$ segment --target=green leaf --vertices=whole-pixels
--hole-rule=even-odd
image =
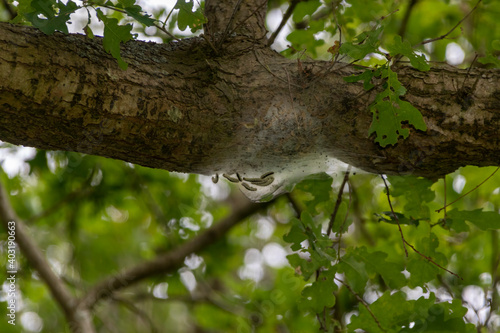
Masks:
[[[24,14],[27,20],[31,22],[33,26],[39,29],[46,34],[52,34],[56,31],[60,31],[67,34],[68,32],[67,24],[70,18],[70,14],[74,13],[80,7],[70,0],[65,4],[61,2],[53,0],[31,0],[31,7],[35,10]],[[41,14],[46,18],[40,18]]]
[[[376,278],[378,275],[382,277],[385,283],[392,288],[400,288],[406,284],[406,280],[402,272],[404,268],[402,265],[386,261],[388,255],[382,251],[370,252],[364,246],[347,252],[342,258],[341,262],[338,265],[339,272],[344,272],[347,280],[351,286],[356,292],[361,293],[364,289],[368,280]]]
[[[491,44],[493,49],[495,50],[500,51],[500,40],[493,40]]]
[[[128,15],[132,17],[137,21],[141,23],[146,26],[153,26],[155,23],[155,19],[151,18],[151,15],[144,14],[142,13],[142,9],[140,6],[136,5],[132,5],[132,6],[125,7],[124,9]]]
[[[315,31],[312,29],[308,29],[306,30],[294,30],[287,36],[287,40],[291,42],[295,49],[305,49],[310,52],[313,56],[317,56],[317,52],[316,49],[325,44],[324,40],[319,40],[314,36],[317,31]]]
[[[311,15],[320,7],[321,3],[319,0],[310,0],[312,1],[307,1],[298,3],[298,4],[294,10],[293,15],[293,20],[295,23],[300,22],[304,20],[305,16],[309,15],[310,16]]]
[[[290,248],[294,251],[298,251],[302,248],[301,243],[307,239],[306,232],[305,234],[305,229],[301,221],[295,218],[291,219],[292,226],[290,229],[289,233],[283,236],[283,240],[287,242],[292,244]]]
[[[411,288],[419,287],[417,286],[423,287],[425,283],[434,280],[440,272],[438,267],[434,265],[426,260],[422,258],[416,258],[409,261],[406,268],[410,275],[408,286]]]
[[[307,281],[321,266],[317,265],[317,261],[310,261],[300,257],[297,253],[289,255],[288,254],[287,258],[291,266],[295,268],[297,273],[301,275],[302,275],[303,279]]]
[[[369,90],[373,88],[374,86],[371,82],[371,81],[373,77],[377,77],[381,75],[381,69],[379,68],[375,70],[369,69],[365,70],[364,72],[358,75],[352,75],[348,77],[343,77],[344,81],[348,82],[352,82],[363,81],[363,86],[365,90]]]
[[[104,24],[104,32],[103,45],[105,50],[113,56],[117,60],[119,65],[123,70],[127,69],[128,65],[121,57],[120,52],[120,43],[130,41],[133,37],[131,33],[132,28],[132,24],[122,25],[118,25],[118,20],[114,18],[110,18],[103,14],[103,13],[100,9],[96,9],[97,16]]]
[[[378,48],[380,44],[380,40],[379,37],[384,27],[380,26],[373,30],[362,33],[355,38],[353,42],[346,42],[342,44],[339,50],[339,54],[345,54],[353,59],[358,60],[363,59],[367,55],[371,53],[379,53]]]
[[[375,213],[375,216],[379,217],[378,218],[378,222],[383,222],[391,224],[409,225],[418,226],[420,222],[420,219],[407,218],[404,214],[396,212],[394,212],[394,214],[390,211],[385,211],[380,214]],[[388,218],[384,217],[386,216],[390,218]]]
[[[308,198],[303,200],[306,206],[306,210],[311,214],[318,214],[324,204],[330,204],[329,209],[331,209],[331,212],[326,212],[330,214],[333,210],[333,200],[331,200],[331,188],[333,180],[331,176],[323,173],[319,175],[320,177],[305,179],[295,186],[295,190],[307,193],[309,198],[312,197],[309,201]]]
[[[298,306],[304,311],[312,311],[315,313],[322,313],[325,308],[330,308],[334,306],[336,300],[333,293],[338,289],[333,279],[336,273],[332,270],[321,272],[317,280],[312,283],[312,285],[306,287],[302,292],[302,298]]]
[[[500,59],[496,56],[491,53],[487,53],[486,56],[479,58],[478,57],[478,62],[482,63],[483,64],[493,64],[495,67],[500,68]]]
[[[472,211],[461,211],[455,208],[447,213],[447,217],[451,218],[454,223],[458,223],[460,224],[466,221],[470,222],[483,231],[490,230],[500,229],[500,214],[494,212],[488,211],[486,212],[481,209],[477,209]]]
[[[407,123],[419,130],[425,131],[427,128],[421,113],[408,102],[401,100],[399,96],[404,95],[406,91],[397,78],[397,74],[387,67],[383,72],[383,77],[387,78],[386,89],[377,95],[374,104],[370,107],[373,114],[373,120],[368,134],[376,133],[375,142],[379,143],[382,147],[392,144],[396,144],[400,137],[407,138],[409,134],[409,129],[401,127],[403,122]]]
[[[465,313],[468,310],[462,306],[460,300],[455,300],[451,303],[445,302],[439,303],[435,303],[436,297],[434,293],[430,294],[428,299],[422,296],[417,300],[407,300],[404,292],[398,292],[391,294],[391,290],[387,292],[369,306],[373,315],[364,307],[360,306],[358,315],[351,318],[351,322],[348,326],[349,332],[359,329],[372,333],[389,332],[425,332],[432,333],[436,332],[461,333],[470,333],[474,332],[474,325],[470,324],[466,324],[462,317]],[[382,329],[378,325],[373,318],[374,315],[378,320]],[[412,329],[408,328],[412,322]],[[403,331],[400,329],[406,327]]]
[[[391,185],[390,195],[394,197],[404,197],[405,201],[404,209],[405,211],[405,215],[411,218],[430,218],[430,212],[427,203],[431,202],[435,197],[435,192],[431,188],[433,181],[421,177],[405,176],[389,176],[388,179]]]
[[[203,27],[203,24],[207,21],[203,14],[202,7],[198,7],[195,11],[193,11],[194,1],[188,2],[184,0],[178,0],[174,8],[179,9],[178,18],[178,26],[181,31],[186,30],[188,26],[192,32],[195,32]]]
[[[385,45],[391,56],[403,55],[409,59],[412,66],[422,71],[427,71],[430,69],[430,65],[427,62],[424,55],[417,55],[411,46],[410,42],[406,40],[403,43],[401,36],[397,35],[394,38],[392,43]]]

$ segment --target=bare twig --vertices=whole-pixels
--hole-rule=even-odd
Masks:
[[[338,245],[337,256],[338,261],[340,261],[341,260],[340,253],[342,237],[344,227],[346,222],[349,215],[349,212],[351,208],[352,200],[352,187],[350,182],[348,182],[349,188],[349,203],[348,207],[347,212],[341,226],[339,230],[340,230],[338,241]]]
[[[381,326],[380,322],[374,314],[370,308],[370,307],[366,301],[355,292],[347,283],[337,277],[333,278],[345,286],[352,295],[365,307],[376,323],[380,329],[384,332],[386,332],[386,330]]]
[[[407,249],[405,245],[406,241],[403,234],[399,221],[399,219],[395,213],[390,199],[390,195],[389,188],[385,179],[383,175],[381,175],[381,177],[383,180],[385,187],[389,205],[393,216],[396,220],[403,243],[403,246],[405,251],[406,257],[408,257],[408,253]]]
[[[385,185],[386,189],[387,196],[389,204],[393,217],[396,219],[402,239],[404,246],[406,257],[408,257],[408,252],[406,248],[406,244],[407,245],[415,252],[436,266],[459,278],[463,280],[459,275],[445,268],[434,261],[431,257],[427,256],[419,251],[405,239],[399,222],[399,219],[395,213],[393,209],[392,202],[391,204],[389,189],[386,180],[384,179],[382,175],[381,175]]]
[[[272,45],[274,42],[277,36],[280,32],[288,20],[291,16],[295,8],[301,0],[292,0],[280,23],[278,27],[273,33],[270,37],[268,41],[268,46]]]
[[[344,188],[349,178],[350,170],[351,170],[351,166],[349,165],[345,173],[344,178],[340,186],[336,202],[333,213],[332,214],[329,223],[326,234],[329,236],[331,234],[334,222],[339,208],[342,201],[342,197]],[[342,232],[341,230],[340,233]]]
[[[229,216],[220,222],[207,229],[192,239],[169,252],[161,255],[152,260],[148,261],[105,279],[91,288],[85,296],[80,300],[80,306],[86,308],[91,309],[98,301],[112,296],[114,292],[138,282],[146,278],[154,275],[171,271],[181,266],[188,255],[202,250],[216,242],[221,238],[234,226],[257,211],[270,205],[272,201],[260,204],[257,204],[246,201],[244,205],[238,208]]]
[[[401,24],[398,34],[399,35],[403,38],[406,32],[408,22],[411,15],[413,9],[419,0],[409,0],[409,2],[408,6],[406,10],[403,18]]]
[[[435,211],[439,213],[442,210],[456,202],[460,200],[464,197],[466,196],[477,189],[478,188],[493,176],[500,168],[500,165],[497,169],[479,184],[469,191],[462,195],[458,198],[451,202],[447,204],[441,208]]]
[[[241,5],[242,0],[238,0],[233,9],[233,11],[229,20],[223,33],[221,38],[217,43],[217,47],[219,50],[221,46],[226,39],[230,32],[231,26],[233,23],[235,16]]]
[[[298,217],[300,217],[302,211],[297,201],[293,196],[291,193],[287,193],[286,196],[292,206],[293,209],[297,216]]]
[[[457,274],[445,268],[437,263],[430,257],[429,257],[422,253],[418,251],[415,247],[405,240],[403,241],[415,252],[436,266],[457,277],[462,280],[464,279]]]
[[[472,8],[472,10],[463,17],[452,29],[443,35],[442,36],[431,39],[426,40],[419,43],[413,46],[415,47],[420,45],[424,45],[435,41],[444,39],[445,38],[450,34],[464,21],[474,12],[482,1],[483,0],[479,0],[476,5]]]
[[[268,0],[264,0],[254,11],[240,22],[233,28],[229,34],[232,34],[243,24],[254,15],[264,6],[267,4]]]
[[[0,183],[0,221],[8,231],[14,225],[15,235],[15,241],[23,255],[25,256],[32,268],[36,270],[40,277],[45,283],[56,301],[62,309],[69,324],[75,332],[88,333],[95,332],[89,313],[85,310],[79,310],[76,306],[76,299],[72,296],[70,291],[63,282],[60,277],[53,272],[39,247],[30,237],[26,231],[24,222],[17,216],[11,205],[4,187]]]

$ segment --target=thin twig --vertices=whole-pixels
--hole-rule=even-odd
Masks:
[[[469,191],[462,195],[458,198],[451,202],[447,204],[441,208],[435,211],[439,213],[442,210],[456,202],[460,200],[464,197],[466,196],[477,189],[478,188],[493,176],[500,168],[500,165],[497,169],[479,184]]]
[[[413,249],[413,251],[420,255],[420,256],[424,258],[436,266],[457,277],[463,280],[463,278],[457,274],[445,268],[437,263],[430,257],[429,257],[422,253],[418,251],[415,247],[405,240],[404,241],[409,247]]]
[[[455,30],[463,21],[467,19],[470,14],[476,10],[479,5],[482,1],[483,0],[479,0],[469,13],[464,16],[452,29],[445,34],[439,37],[431,39],[426,40],[419,43],[413,46],[414,47],[421,45],[423,45],[439,40],[441,40],[445,38]]]
[[[446,223],[447,215],[446,204],[447,206],[447,196],[446,179],[446,174],[443,178],[444,182],[443,181],[444,190],[443,188],[444,194],[444,205],[445,203],[444,210],[444,216],[443,225],[447,224]]]
[[[232,34],[243,24],[260,10],[263,6],[267,4],[268,0],[264,0],[262,4],[257,7],[253,12],[240,22],[233,28],[229,34],[231,35]]]
[[[286,193],[286,196],[292,206],[292,207],[295,212],[297,217],[300,217],[302,209],[300,208],[298,203],[296,199],[295,199],[291,193]]]
[[[467,71],[466,78],[465,76],[464,80],[462,84],[462,87],[459,89],[463,91],[464,87],[466,82],[469,77],[470,72],[475,62],[479,55],[478,53],[475,53],[475,56],[469,67]]]
[[[340,257],[340,253],[342,237],[344,227],[346,222],[349,215],[349,212],[351,208],[352,200],[352,187],[350,182],[348,182],[349,194],[349,202],[347,212],[345,216],[344,220],[339,230],[340,230],[338,241],[338,245],[337,256],[338,261],[340,262],[341,258]]]
[[[427,256],[420,252],[404,238],[400,225],[399,220],[393,209],[392,204],[390,198],[389,189],[387,184],[384,178],[382,177],[383,180],[385,185],[389,204],[392,214],[396,220],[398,225],[405,248],[406,257],[408,257],[408,252],[405,245],[407,245],[415,252],[430,262],[438,267],[459,278],[463,280],[459,275],[447,269],[435,262],[432,258]]]
[[[349,178],[350,170],[351,170],[351,166],[349,165],[345,173],[344,178],[340,186],[334,210],[331,216],[327,230],[327,237],[331,234],[334,222],[339,208],[342,201],[342,197],[344,188]]]
[[[403,246],[405,251],[406,257],[408,257],[408,253],[407,249],[405,245],[406,241],[403,234],[399,221],[399,219],[395,213],[390,199],[390,195],[389,188],[385,179],[383,175],[380,175],[383,180],[385,187],[389,205],[393,216],[396,220],[399,230],[403,242]]]
[[[226,39],[229,34],[230,29],[235,17],[236,13],[241,5],[242,0],[238,0],[233,9],[233,11],[230,18],[222,35],[222,37],[217,43],[217,47],[219,50],[221,46]]]
[[[403,38],[406,32],[408,22],[411,15],[413,9],[416,4],[419,0],[409,0],[409,3],[404,15],[398,34],[399,35]]]
[[[270,37],[268,41],[268,46],[272,45],[277,36],[280,32],[288,20],[291,16],[295,8],[301,0],[292,0],[292,1],[286,11],[278,27],[273,33]]]
[[[347,283],[337,277],[333,278],[345,286],[352,295],[365,307],[376,323],[380,329],[384,332],[386,332],[386,331],[381,325],[379,321],[370,308],[367,302],[356,293]]]

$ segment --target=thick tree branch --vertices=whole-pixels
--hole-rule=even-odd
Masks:
[[[81,308],[90,309],[100,300],[110,297],[114,292],[157,274],[164,274],[172,271],[180,267],[183,263],[186,256],[201,251],[220,240],[231,228],[256,212],[269,206],[272,202],[260,204],[252,203],[245,199],[243,204],[235,207],[232,213],[223,220],[209,228],[190,240],[169,252],[159,256],[154,259],[123,271],[123,272],[105,279],[89,290],[81,300],[79,305]]]
[[[42,252],[36,244],[30,237],[25,229],[24,223],[17,215],[10,204],[7,193],[1,183],[0,185],[0,218],[1,222],[7,231],[9,230],[9,222],[14,222],[15,228],[15,240],[20,249],[32,268],[36,270],[40,277],[47,286],[55,300],[62,309],[69,324],[73,332],[90,333],[95,332],[92,323],[88,310],[76,310],[76,299],[72,296],[70,291],[59,277],[53,272],[44,256]]]
[[[352,66],[338,64],[330,71],[331,63],[319,61],[303,62],[301,71],[295,61],[286,59],[251,38],[231,35],[224,45],[224,55],[217,56],[202,37],[164,45],[131,41],[122,48],[123,57],[130,63],[128,71],[121,71],[115,61],[103,51],[100,39],[88,40],[83,36],[58,34],[46,36],[32,28],[0,23],[0,140],[45,149],[75,151],[114,158],[146,166],[176,171],[202,174],[274,171],[285,168],[298,160],[328,155],[373,173],[412,174],[435,179],[464,165],[500,165],[500,71],[475,69],[468,71],[442,65],[424,73],[405,66],[398,69],[398,77],[408,91],[404,98],[421,111],[428,128],[427,132],[415,131],[411,126],[409,138],[383,149],[367,134],[373,117],[368,108],[378,91],[364,92],[361,84],[346,83],[342,78],[360,72]]]

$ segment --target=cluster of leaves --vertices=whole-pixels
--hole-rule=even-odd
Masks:
[[[72,14],[79,10],[88,10],[88,21],[83,31],[92,39],[94,34],[90,26],[91,20],[90,8],[96,11],[97,18],[104,24],[103,35],[103,48],[114,57],[122,69],[126,69],[128,65],[122,58],[120,54],[120,45],[138,36],[132,32],[133,24],[120,24],[120,19],[126,16],[146,27],[158,26],[162,23],[145,13],[135,0],[118,0],[114,2],[110,0],[87,0],[80,6],[70,0],[66,2],[59,0],[20,0],[17,9],[17,16],[12,22],[19,23],[26,21],[47,34],[52,34],[57,31],[68,34],[68,25]],[[194,32],[200,29],[205,21],[202,12],[203,8],[199,7],[193,10],[193,2],[187,2],[183,0],[178,0],[172,10],[178,9],[177,22],[179,29],[183,31],[188,27]],[[113,17],[113,13],[119,13],[123,17]],[[109,9],[108,13],[102,10]]]
[[[423,178],[392,176],[387,178],[391,185],[391,197],[403,211],[388,211],[373,215],[379,221],[375,237],[379,237],[376,246],[370,246],[349,244],[354,240],[348,238],[346,247],[342,249],[341,235],[353,221],[344,215],[350,210],[346,209],[366,184],[354,179],[349,184],[353,193],[344,199],[332,229],[338,237],[331,238],[325,234],[326,218],[333,213],[333,198],[325,197],[325,187],[331,186],[332,180],[310,180],[300,183],[294,193],[296,197],[301,198],[304,208],[300,218],[291,219],[291,229],[284,237],[285,241],[291,243],[291,249],[296,252],[288,256],[289,262],[303,278],[311,283],[302,292],[299,307],[304,311],[316,314],[324,331],[331,331],[341,323],[328,315],[332,309],[339,311],[344,305],[336,306],[336,300],[343,302],[341,288],[345,287],[352,298],[360,300],[359,312],[349,320],[348,331],[359,329],[368,332],[398,332],[404,328],[409,332],[447,331],[454,332],[476,332],[474,325],[465,323],[463,318],[468,311],[459,298],[452,298],[451,302],[438,300],[443,298],[443,292],[434,287],[445,279],[449,294],[453,297],[457,289],[461,290],[458,277],[443,269],[449,265],[450,254],[454,252],[449,239],[445,248],[439,246],[444,236],[459,237],[465,233],[472,235],[482,231],[500,229],[500,215],[496,212],[479,209],[469,211],[456,208],[450,211],[442,219],[434,210],[437,205],[436,184]],[[404,245],[395,228],[398,223],[403,228],[404,236],[412,250],[407,258],[403,252]],[[417,299],[409,299],[404,290],[416,289],[428,290],[427,296],[422,293]],[[361,300],[370,289],[375,290],[378,295],[373,303],[369,304]],[[455,264],[461,274],[467,271],[467,263]],[[380,230],[385,226],[392,228],[392,233]],[[485,191],[490,191],[496,186],[493,181]],[[385,195],[380,193],[382,207]],[[465,170],[465,175],[476,170]],[[337,246],[340,253],[334,251]]]
[[[363,73],[344,78],[345,82],[352,82],[363,81],[365,90],[372,90],[375,86],[372,82],[373,78],[379,78],[383,80],[383,91],[379,92],[370,108],[373,114],[373,120],[368,134],[376,133],[375,141],[383,147],[396,144],[400,137],[407,138],[410,132],[408,128],[403,128],[403,123],[408,123],[418,130],[426,131],[427,127],[420,112],[408,102],[401,99],[407,91],[398,80],[397,73],[392,70],[390,61],[374,69],[365,69]],[[408,58],[412,66],[422,71],[428,71],[430,67],[423,55],[417,55],[408,41],[402,41],[401,36],[395,36],[393,42],[387,45],[388,55],[380,52],[380,35],[384,27],[381,26],[377,28],[359,35],[351,42],[342,43],[339,52],[348,56],[353,59],[362,59],[371,54],[377,54],[382,55],[388,59],[397,59],[404,56]]]

